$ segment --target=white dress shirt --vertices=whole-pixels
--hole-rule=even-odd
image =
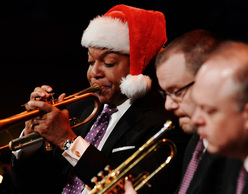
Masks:
[[[66,158],[71,165],[74,166],[76,165],[78,161],[86,150],[90,144],[85,140],[82,137],[78,136],[69,149],[64,151],[62,155]],[[105,133],[97,149],[100,150],[101,150],[105,143],[107,139],[116,125],[117,123],[123,115],[128,109],[131,106],[130,101],[129,99],[122,103],[121,105],[117,106],[118,111],[112,114],[110,118],[109,124]],[[104,105],[104,109],[105,107],[107,105]]]
[[[73,167],[75,166],[86,150],[90,144],[80,136],[78,136],[67,151],[66,149],[62,154]],[[121,105],[117,106],[118,111],[112,114],[110,118],[109,124],[105,133],[97,149],[100,150],[102,149],[109,136],[116,125],[120,119],[129,108],[131,105],[130,98],[123,103]],[[42,142],[38,143],[33,146],[24,148],[17,151],[12,152],[18,160],[21,157],[27,157],[33,154],[36,150],[40,148],[42,144]],[[112,152],[116,152],[122,150],[131,149],[136,148],[133,146],[126,146],[126,147],[114,149]],[[84,189],[82,193],[83,194],[84,194],[88,193],[88,189]],[[23,131],[20,136],[20,137],[24,135],[23,134],[24,130]],[[104,107],[104,109],[106,105],[105,103]]]
[[[248,155],[244,161],[244,167],[247,172],[248,172]]]

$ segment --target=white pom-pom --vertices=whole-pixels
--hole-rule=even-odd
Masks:
[[[123,78],[122,79],[120,87],[122,93],[132,100],[134,100],[144,96],[151,88],[152,81],[150,77],[142,74],[136,75],[130,75],[130,74]]]

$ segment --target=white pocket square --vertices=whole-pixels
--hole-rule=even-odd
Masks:
[[[112,154],[113,153],[126,150],[133,149],[136,147],[134,146],[123,146],[125,147],[116,148],[112,150]]]

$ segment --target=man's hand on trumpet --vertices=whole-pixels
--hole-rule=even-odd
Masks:
[[[127,180],[126,179],[124,188],[125,190],[125,194],[137,194],[137,193],[134,189],[131,181]]]
[[[69,139],[74,139],[76,136],[74,132],[72,131],[69,120],[69,114],[66,109],[60,110],[52,105],[43,101],[43,99],[47,99],[51,96],[49,93],[53,90],[50,86],[44,85],[45,86],[35,88],[35,90],[31,93],[30,97],[30,101],[25,106],[27,110],[39,109],[45,112],[45,114],[32,120],[26,121],[25,126],[24,135],[26,135],[33,132],[37,132],[49,142],[61,148],[64,142]],[[58,101],[59,102],[63,101],[65,95],[64,93],[59,96]]]

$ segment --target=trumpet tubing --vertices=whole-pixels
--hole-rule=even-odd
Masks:
[[[124,180],[132,177],[133,181],[132,182],[135,190],[137,191],[145,185],[149,185],[149,181],[153,178],[162,170],[168,165],[175,156],[177,151],[176,146],[172,140],[166,139],[159,139],[163,134],[174,127],[171,121],[167,121],[162,129],[153,136],[144,144],[132,155],[114,170],[110,170],[108,165],[104,170],[108,172],[108,173],[101,181],[97,182],[97,178],[95,177],[92,178],[92,182],[96,184],[93,189],[89,191],[89,194],[106,194],[110,193],[113,194],[122,193],[124,190]],[[139,164],[151,155],[151,153],[158,149],[161,145],[168,145],[170,149],[170,154],[152,173],[144,172],[135,177],[130,174],[134,169],[138,167]],[[102,177],[103,173],[100,173]]]
[[[58,107],[56,108],[62,109],[67,105],[77,102],[86,98],[93,98],[95,103],[95,106],[91,114],[82,122],[73,126],[73,128],[77,127],[84,124],[92,119],[96,114],[99,108],[99,102],[98,98],[96,94],[93,93],[98,92],[101,90],[101,86],[99,84],[95,84],[90,87],[86,89],[74,94],[67,97],[61,102],[53,104],[53,106]],[[36,110],[26,111],[23,112],[13,116],[3,119],[0,120],[0,131],[5,130],[14,125],[34,118],[41,115],[46,114],[42,111],[37,109]],[[9,147],[11,151],[14,151],[33,144],[44,140],[40,135],[35,132],[23,137],[15,139],[9,142]]]

